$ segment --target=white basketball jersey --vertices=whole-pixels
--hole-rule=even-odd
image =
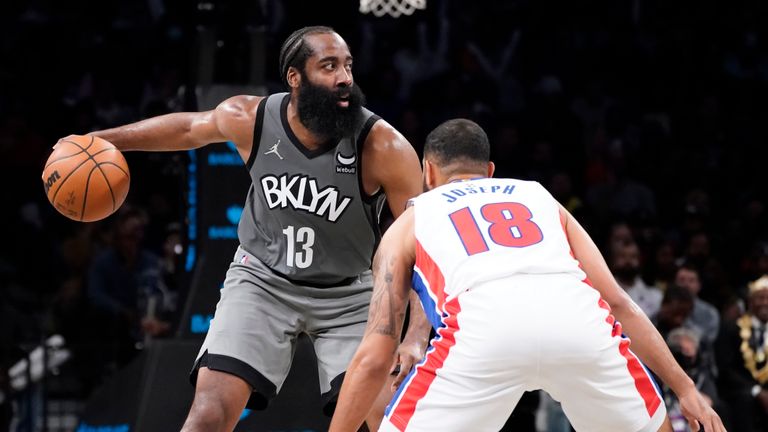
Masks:
[[[561,401],[568,418],[578,431],[622,431],[657,430],[665,417],[664,402],[648,371],[630,349],[630,343],[597,290],[591,288],[571,251],[557,201],[537,182],[491,178],[449,183],[414,199],[416,254],[412,283],[436,332],[425,355],[400,386],[387,409],[380,431],[470,430],[499,431],[524,391],[543,389]]]
[[[414,199],[416,251],[414,286],[421,295],[429,293],[439,310],[451,298],[486,281],[522,274],[569,274],[581,281],[586,277],[573,257],[560,216],[558,202],[537,182],[496,178],[483,178],[446,184]]]

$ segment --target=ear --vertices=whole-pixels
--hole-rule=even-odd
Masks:
[[[424,183],[427,187],[429,191],[430,190],[436,187],[436,168],[431,162],[424,158],[423,163],[423,169]]]
[[[492,178],[495,171],[495,164],[491,161],[489,161],[488,164],[488,175],[486,175],[490,178],[491,176]]]
[[[294,66],[289,67],[287,72],[286,79],[290,87],[295,89],[299,87],[301,83],[301,74]]]

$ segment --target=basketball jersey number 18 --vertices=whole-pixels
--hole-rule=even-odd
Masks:
[[[476,215],[477,211],[473,211],[470,207],[465,207],[450,214],[449,216],[461,240],[468,255],[489,251],[488,240],[500,246],[519,248],[530,246],[542,241],[543,235],[539,226],[531,220],[533,216],[529,208],[518,202],[499,202],[486,204],[479,209],[479,213],[485,223],[489,224],[485,232],[480,228]]]

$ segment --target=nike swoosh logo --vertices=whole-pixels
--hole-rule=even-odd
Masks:
[[[354,164],[356,160],[356,156],[354,153],[350,156],[343,156],[340,152],[338,153],[337,154],[337,160],[340,164],[345,165],[350,165]]]

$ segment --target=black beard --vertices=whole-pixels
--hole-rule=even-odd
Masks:
[[[615,277],[624,281],[629,282],[633,281],[639,274],[639,270],[631,268],[620,268],[618,269],[614,269],[613,273],[614,273]]]
[[[302,124],[313,133],[325,138],[339,138],[352,135],[355,130],[365,102],[365,96],[357,85],[347,86],[340,86],[333,90],[329,90],[324,87],[311,83],[303,73],[301,83],[297,98],[297,110],[299,118]],[[349,94],[347,107],[342,107],[337,104],[345,93]]]

